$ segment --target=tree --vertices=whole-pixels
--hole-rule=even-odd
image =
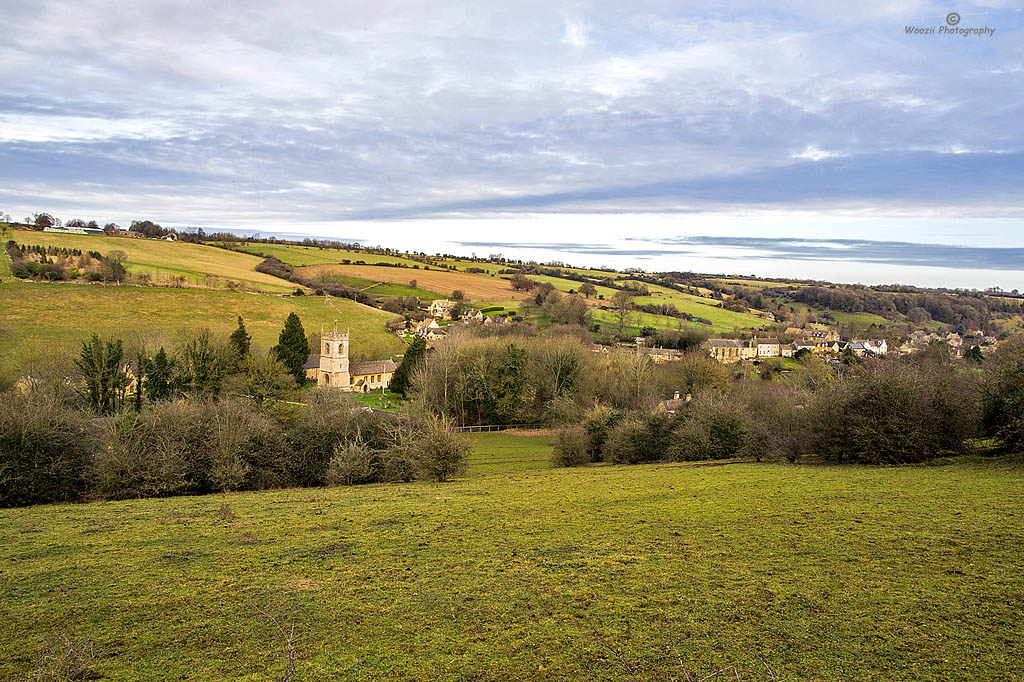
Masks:
[[[251,337],[247,332],[242,317],[238,316],[237,321],[238,325],[235,331],[230,335],[229,339],[230,345],[234,355],[233,362],[235,369],[241,368],[248,358],[250,353]]]
[[[451,299],[456,301],[460,301],[464,300],[465,296],[464,292],[461,290],[454,290],[451,295]]]
[[[491,414],[497,424],[509,424],[518,420],[521,406],[525,398],[528,378],[527,371],[528,351],[511,343],[506,348],[503,360],[495,378]]]
[[[597,295],[597,290],[595,286],[589,282],[584,282],[579,288],[579,292],[587,298]]]
[[[277,358],[273,352],[267,352],[263,358],[248,357],[244,365],[246,381],[245,389],[250,399],[259,404],[272,397],[280,390],[284,389],[288,379],[288,372],[286,368]]]
[[[213,343],[209,330],[205,329],[189,337],[182,348],[178,364],[178,372],[175,378],[175,386],[187,394],[198,397],[214,397],[219,394],[226,369],[226,360],[223,348]]]
[[[36,227],[43,228],[54,227],[57,222],[49,213],[40,213],[33,216],[33,222]]]
[[[632,293],[627,290],[618,290],[613,297],[613,301],[617,308],[616,313],[617,331],[617,335],[621,337],[625,326],[629,318],[629,313],[632,307],[631,301]]]
[[[100,414],[113,414],[122,407],[127,383],[127,377],[121,365],[123,354],[123,346],[121,340],[103,342],[95,333],[88,342],[83,342],[80,357],[75,362],[84,379],[86,386],[85,396],[90,407]]]
[[[126,255],[124,251],[118,250],[112,250],[107,255],[102,258],[103,276],[104,280],[110,282],[120,282],[125,279],[127,272],[125,265]]]
[[[301,385],[305,379],[305,373],[304,366],[310,353],[310,348],[300,319],[296,313],[290,313],[280,334],[278,344],[272,349],[278,358],[284,365],[290,374],[294,377],[297,384]]]
[[[393,375],[388,387],[390,392],[405,396],[410,386],[410,381],[414,367],[427,348],[427,344],[425,339],[421,337],[415,337],[410,346],[406,351],[400,364]]]
[[[154,357],[145,362],[145,378],[143,386],[150,401],[154,402],[170,398],[175,362],[167,356],[166,350],[162,346]]]
[[[517,273],[511,276],[511,285],[514,290],[531,290],[536,284],[535,282],[529,279],[520,273]]]
[[[977,345],[972,345],[966,352],[964,357],[967,362],[979,365],[984,362],[985,358],[981,351],[980,347]]]

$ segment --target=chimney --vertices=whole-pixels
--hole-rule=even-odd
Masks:
[[[680,397],[680,393],[678,390],[674,392],[673,400],[678,400]]]

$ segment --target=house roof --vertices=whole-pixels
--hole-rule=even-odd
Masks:
[[[775,345],[779,345],[780,343],[779,339],[773,338],[760,338],[756,340],[759,345],[766,344]]]
[[[360,376],[374,374],[394,372],[397,368],[396,363],[390,359],[384,360],[368,361],[353,364],[350,369],[350,376]]]
[[[722,348],[732,347],[741,348],[743,342],[738,340],[728,339],[710,339],[708,342],[711,348],[719,347]]]

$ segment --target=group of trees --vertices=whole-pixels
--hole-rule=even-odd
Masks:
[[[904,464],[966,453],[978,447],[979,437],[989,437],[1012,451],[1024,445],[1024,339],[1019,338],[1001,347],[981,368],[955,359],[938,347],[916,359],[874,359],[834,371],[811,357],[804,361],[813,366],[800,380],[735,381],[705,385],[674,415],[663,410],[617,408],[598,402],[559,433],[556,460],[569,467],[599,460],[620,463],[703,460],[742,457],[795,460],[812,455],[839,463]]]
[[[124,281],[127,275],[126,256],[123,251],[113,250],[105,255],[95,251],[84,253],[79,249],[73,249],[49,246],[29,245],[19,245],[12,240],[6,243],[6,251],[11,261],[10,269],[13,275],[20,278],[53,281],[63,281],[80,278],[92,281],[111,282],[115,283]]]
[[[95,335],[83,342],[72,373],[34,380],[0,394],[0,506],[62,501],[205,493],[214,491],[427,479],[444,480],[463,471],[470,446],[450,429],[448,420],[426,413],[397,414],[364,411],[349,395],[317,389],[304,397],[309,408],[282,410],[272,398],[304,378],[304,365],[310,346],[297,315],[287,318],[276,345],[267,351],[255,348],[240,316],[235,330],[224,340],[203,329],[186,335],[174,347],[151,350],[117,339],[102,339]],[[412,347],[405,372],[413,371],[423,347]]]

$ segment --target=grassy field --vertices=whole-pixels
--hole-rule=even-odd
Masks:
[[[274,345],[287,315],[294,310],[299,315],[307,332],[319,331],[321,326],[332,326],[336,319],[341,328],[351,328],[353,357],[380,358],[405,351],[402,342],[386,331],[385,324],[391,314],[344,299],[316,297],[283,297],[198,289],[5,282],[0,287],[0,337],[5,345],[5,352],[0,355],[0,377],[9,377],[36,361],[77,349],[80,342],[93,332],[121,337],[127,342],[143,332],[151,342],[172,343],[186,330],[205,326],[217,333],[227,335],[235,328],[237,315],[242,315],[255,342],[266,347]]]
[[[335,265],[307,266],[299,271],[306,276],[327,275],[338,275],[351,276],[379,282],[390,282],[406,285],[414,279],[419,287],[448,296],[453,291],[458,289],[464,291],[467,301],[521,299],[527,297],[527,293],[514,291],[507,280],[480,274],[431,269],[431,270],[379,266]]]
[[[541,283],[547,282],[553,285],[556,290],[563,292],[574,291],[578,292],[579,288],[583,283],[573,280],[542,275],[529,275],[528,278],[534,281]],[[611,299],[618,290],[612,288],[600,285],[594,285],[598,295],[602,295],[607,299]],[[592,302],[597,299],[591,299]]]
[[[333,282],[361,290],[372,296],[415,296],[422,301],[430,301],[445,297],[441,294],[418,287],[414,287],[404,284],[389,282],[380,283],[373,280],[348,275],[330,274],[323,277],[324,281]]]
[[[333,249],[299,245],[277,244],[252,243],[243,245],[232,245],[235,250],[263,256],[273,256],[286,263],[297,266],[342,263],[345,259],[353,262],[362,261],[369,264],[382,263],[401,263],[409,266],[422,264],[410,259],[382,254],[367,253],[342,249]]]
[[[851,325],[856,331],[863,331],[870,327],[872,324],[884,327],[888,326],[892,323],[885,318],[871,313],[847,313],[839,311],[833,311],[831,314],[840,325]]]
[[[504,432],[466,434],[473,444],[473,450],[469,463],[469,474],[474,475],[533,469],[551,468],[555,437],[550,433],[542,431],[502,431]]]
[[[100,654],[93,666],[96,676],[113,680],[266,680],[284,673],[284,633],[294,628],[296,680],[679,680],[736,665],[736,680],[767,680],[763,659],[782,681],[1019,681],[1024,673],[1024,572],[1022,568],[1024,469],[1004,461],[961,461],[926,467],[880,468],[735,464],[724,466],[658,465],[504,472],[447,483],[296,490],[0,510],[0,572],[0,679],[26,679],[43,640],[58,633],[94,640]]]
[[[278,278],[254,271],[261,261],[259,257],[244,253],[234,252],[206,245],[158,240],[71,234],[48,233],[24,230],[13,230],[9,233],[16,243],[80,249],[84,251],[94,250],[104,254],[117,250],[125,252],[129,273],[147,272],[157,284],[169,284],[173,277],[184,277],[187,286],[222,287],[229,281],[240,282],[250,289],[274,292],[286,292],[294,290],[295,286]]]

